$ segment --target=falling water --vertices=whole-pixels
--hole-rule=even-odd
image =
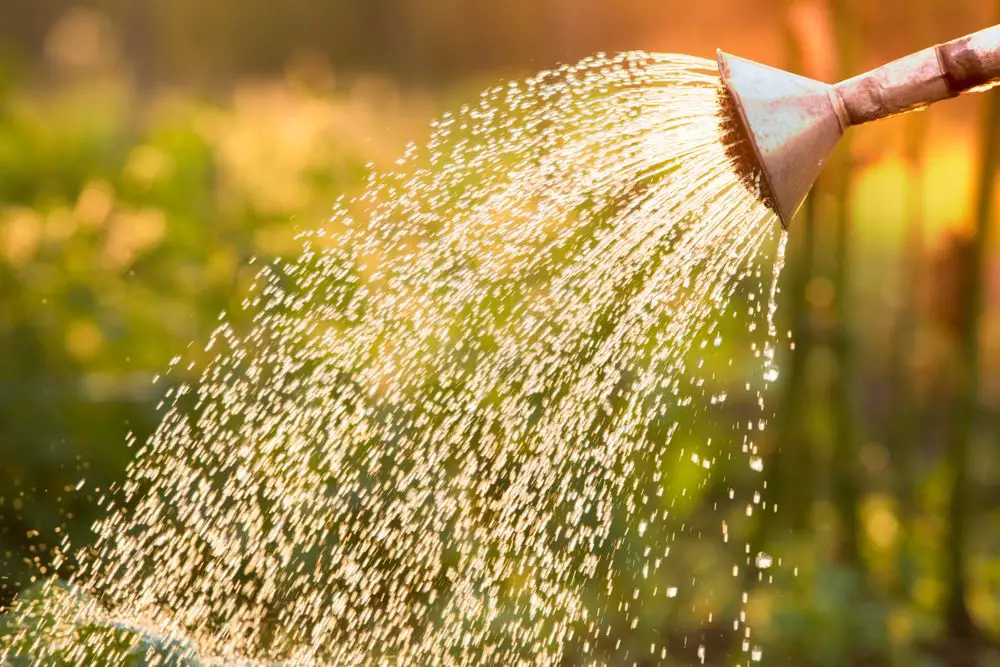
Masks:
[[[106,501],[94,548],[69,552],[80,565],[72,589],[93,596],[71,620],[145,632],[185,648],[188,658],[210,664],[451,665],[596,663],[616,653],[615,626],[636,628],[651,600],[697,596],[682,583],[641,590],[636,582],[669,572],[673,484],[666,461],[676,459],[683,415],[704,415],[722,400],[705,359],[719,353],[724,318],[768,322],[751,391],[762,409],[761,388],[774,378],[777,224],[728,167],[715,64],[695,58],[635,53],[590,60],[485,92],[477,103],[440,119],[426,148],[409,147],[393,172],[373,175],[361,197],[340,202],[328,223],[305,235],[298,260],[263,266],[240,311],[225,316],[205,347],[174,365],[206,363],[195,384],[168,373],[161,425],[137,453],[122,490]],[[756,441],[767,414],[762,412],[727,442],[679,452],[706,476],[721,458],[742,447],[744,464],[760,470]],[[136,642],[100,646],[81,636],[58,647],[68,663],[89,664],[97,650],[109,664],[121,664]],[[644,660],[665,660],[666,646],[653,644]]]

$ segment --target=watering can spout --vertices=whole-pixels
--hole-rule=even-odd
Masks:
[[[927,49],[833,86],[718,51],[718,62],[724,91],[723,108],[724,143],[728,154],[740,178],[788,227],[847,127],[907,112],[967,92],[981,91],[1000,84],[1000,25],[951,42]]]
[[[785,228],[790,223],[847,127],[846,115],[833,86],[718,51],[719,67],[728,95],[723,104],[733,130],[725,137],[730,154],[743,180],[754,187],[758,196],[777,213]]]

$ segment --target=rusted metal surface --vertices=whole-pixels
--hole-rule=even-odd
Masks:
[[[911,55],[836,85],[836,89],[843,101],[852,125],[857,125],[924,107],[1000,80],[1000,25]]]
[[[741,178],[757,197],[776,212],[786,228],[801,205],[843,132],[849,127],[922,108],[939,101],[1000,84],[1000,25],[924,50],[832,86],[718,51],[718,60],[724,89],[723,122],[727,152]]]
[[[729,95],[723,108],[733,129],[724,138],[730,158],[744,183],[760,200],[777,213],[783,225],[788,225],[823,168],[830,153],[841,137],[846,126],[846,118],[839,99],[831,86],[734,56],[719,51],[720,73]]]
[[[835,88],[847,111],[850,125],[857,125],[925,107],[929,104],[955,96],[944,77],[936,49],[930,48],[838,84]]]
[[[956,95],[1000,81],[1000,25],[939,46],[938,51],[947,82],[952,92]]]

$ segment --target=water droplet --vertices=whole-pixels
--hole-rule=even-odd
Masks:
[[[526,646],[558,663],[566,634],[587,624],[585,609],[567,609],[566,600],[579,599],[580,583],[607,572],[616,591],[632,591],[634,539],[616,543],[618,506],[630,509],[640,538],[659,519],[657,538],[694,529],[665,510],[699,493],[689,479],[665,484],[658,465],[635,465],[659,455],[641,434],[671,410],[697,415],[727,400],[718,376],[719,319],[727,313],[767,322],[773,340],[773,309],[784,246],[771,214],[742,187],[720,145],[718,71],[712,62],[658,55],[628,55],[548,72],[521,84],[503,85],[437,122],[425,150],[409,146],[392,171],[371,174],[363,192],[340,203],[325,228],[305,235],[307,250],[293,260],[258,263],[242,312],[223,316],[196,361],[202,377],[164,400],[164,420],[134,462],[122,500],[98,526],[97,548],[80,580],[114,599],[153,601],[135,615],[166,625],[183,619],[205,655],[246,658],[265,652],[274,615],[310,645],[286,647],[318,664],[368,664],[389,655],[427,656],[476,653],[469,625],[452,619],[480,619],[487,603],[477,592],[505,590],[511,568],[486,566],[500,554],[521,552],[513,564],[526,596],[514,596],[495,628],[523,645],[498,650],[492,662],[512,665]],[[738,438],[678,454],[711,471],[741,445]],[[759,378],[757,412],[738,411],[748,453],[765,414]],[[770,382],[775,346],[756,342],[757,369]],[[748,280],[757,284],[750,311],[735,307]],[[769,276],[769,242],[780,238],[779,255]],[[639,547],[666,555],[670,548],[652,539]],[[575,545],[547,560],[554,540]],[[675,424],[664,443],[689,436]],[[180,528],[199,540],[177,540]],[[412,633],[415,616],[427,632]],[[644,563],[642,577],[661,567]]]

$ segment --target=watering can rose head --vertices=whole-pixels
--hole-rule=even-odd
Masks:
[[[718,51],[718,63],[723,86],[722,120],[726,150],[743,183],[780,218],[787,229],[846,128],[910,111],[968,92],[982,91],[1000,83],[1000,25],[951,42],[929,48],[833,86]]]

